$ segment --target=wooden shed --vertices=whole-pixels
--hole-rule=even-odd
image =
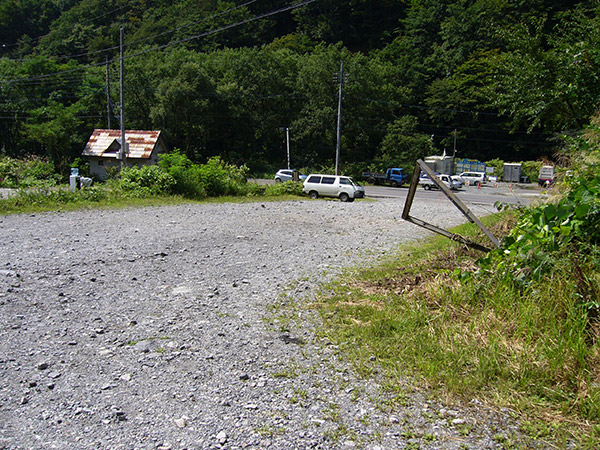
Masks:
[[[95,129],[82,152],[82,156],[89,158],[90,164],[90,174],[98,179],[105,180],[107,176],[107,168],[113,167],[120,168],[122,163],[118,158],[121,147],[121,130]],[[123,163],[126,167],[152,165],[158,162],[159,154],[167,151],[165,144],[160,131],[126,130],[125,134],[128,150]]]

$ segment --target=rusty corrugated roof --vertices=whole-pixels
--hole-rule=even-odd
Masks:
[[[95,129],[82,153],[82,156],[111,157],[116,158],[116,156],[121,144],[121,130]],[[146,159],[150,157],[152,152],[158,143],[160,138],[160,131],[126,130],[125,137],[129,147],[129,152],[126,158],[133,158]]]

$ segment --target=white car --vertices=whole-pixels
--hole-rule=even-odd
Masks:
[[[292,181],[293,179],[293,174],[294,170],[290,169],[280,169],[275,175],[274,179],[276,183],[278,183],[286,181]],[[306,175],[302,174],[299,174],[299,180],[302,181],[306,179]]]
[[[363,198],[365,194],[364,188],[350,177],[342,176],[318,174],[310,174],[303,184],[303,192],[309,195],[311,199],[315,199],[321,196],[338,198],[343,202],[352,202],[357,198]]]
[[[454,179],[462,182],[462,184],[475,185],[475,186],[479,183],[482,185],[486,183],[486,177],[485,173],[481,172],[463,172],[459,174],[451,177]]]
[[[450,190],[457,190],[462,188],[463,184],[459,180],[453,179],[450,175],[442,174],[436,174],[443,184],[444,183]],[[426,190],[435,189],[439,188],[427,174],[422,173],[419,180],[419,184]]]

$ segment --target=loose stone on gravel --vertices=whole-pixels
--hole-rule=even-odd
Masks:
[[[221,431],[217,434],[216,438],[217,442],[221,445],[223,445],[227,442],[228,438],[227,434],[223,431]]]
[[[395,404],[375,379],[361,379],[328,341],[315,336],[313,326],[319,319],[306,307],[323,282],[337,276],[343,269],[368,265],[393,252],[397,244],[427,235],[425,231],[399,219],[404,202],[389,199],[348,203],[333,201],[303,201],[256,204],[195,204],[134,209],[85,211],[5,216],[0,222],[0,247],[2,251],[0,289],[0,448],[8,450],[27,449],[286,449],[394,449],[411,448],[453,450],[495,448],[493,437],[499,433],[518,437],[518,425],[507,411],[491,411],[479,403],[448,405],[405,386],[405,401]],[[445,227],[463,222],[463,217],[442,197],[431,194],[429,202],[414,202],[414,216],[427,217]],[[297,305],[297,323],[280,321],[276,310]],[[472,212],[479,213],[477,205],[469,205]]]

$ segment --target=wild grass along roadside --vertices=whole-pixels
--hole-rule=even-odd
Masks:
[[[324,289],[330,293],[314,303],[324,321],[324,334],[344,351],[360,373],[367,377],[377,371],[384,374],[389,386],[400,385],[400,380],[408,376],[418,385],[458,398],[477,399],[491,406],[510,408],[517,411],[522,421],[522,430],[534,440],[543,440],[558,448],[576,444],[578,448],[597,448],[600,444],[600,388],[598,384],[599,322],[590,320],[577,298],[578,286],[567,267],[558,267],[551,274],[524,286],[517,282],[510,282],[499,274],[490,274],[475,281],[461,282],[457,269],[470,271],[481,254],[443,238],[434,238],[427,241],[402,247],[397,256],[382,265],[353,272]],[[506,233],[515,216],[504,214],[484,220],[497,234]],[[458,228],[458,233],[474,235],[477,231],[469,224]]]

